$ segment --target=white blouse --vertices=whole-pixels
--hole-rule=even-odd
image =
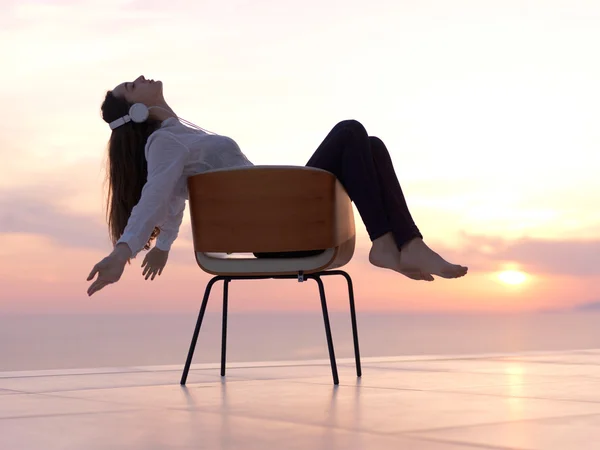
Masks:
[[[225,136],[213,135],[185,126],[175,118],[170,118],[162,122],[161,127],[149,136],[145,148],[145,153],[148,165],[148,176],[138,203],[133,209],[123,234],[117,243],[126,243],[130,248],[133,256],[143,249],[155,227],[159,227],[161,231],[155,244],[159,249],[168,251],[177,237],[182,220],[187,196],[187,177],[213,169],[253,165],[242,152],[235,141]]]

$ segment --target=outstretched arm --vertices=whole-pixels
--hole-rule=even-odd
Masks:
[[[89,296],[106,286],[119,280],[128,259],[135,256],[139,251],[143,249],[155,227],[159,224],[164,222],[169,210],[169,203],[172,198],[175,187],[182,174],[188,154],[188,149],[174,137],[168,134],[152,135],[148,143],[147,159],[148,163],[148,176],[147,181],[142,190],[140,201],[133,209],[124,232],[112,253],[95,266],[88,278],[90,282],[98,272],[98,279],[92,285],[88,291]]]
[[[188,154],[188,149],[174,137],[167,135],[157,136],[150,144],[147,156],[148,164],[148,180],[144,186],[140,200],[133,209],[124,232],[118,242],[127,244],[130,248],[134,257],[146,244],[155,227],[165,222],[169,214],[170,205],[174,198],[173,194],[177,183],[183,174],[183,170]]]

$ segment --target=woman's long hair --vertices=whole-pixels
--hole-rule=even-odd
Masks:
[[[142,189],[147,180],[147,161],[145,155],[145,146],[148,138],[160,125],[159,121],[149,119],[142,123],[129,122],[113,130],[108,144],[107,173],[106,181],[108,185],[106,216],[111,240],[114,246],[122,235],[125,229],[133,208],[140,201]],[[124,99],[113,95],[112,91],[108,91],[101,107],[102,116],[105,122],[109,123],[127,114],[131,104]],[[148,250],[153,239],[157,237],[160,232],[159,228],[155,228],[144,248]]]

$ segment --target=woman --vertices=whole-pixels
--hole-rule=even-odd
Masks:
[[[103,117],[112,129],[109,145],[108,172],[109,189],[107,218],[114,251],[92,268],[88,282],[99,276],[88,288],[88,296],[120,279],[126,263],[142,249],[149,250],[142,264],[145,279],[152,279],[163,272],[171,245],[177,236],[185,206],[187,177],[210,169],[252,165],[233,140],[225,136],[213,135],[183,125],[164,99],[161,82],[146,79],[141,75],[135,81],[123,83],[108,92],[101,108]],[[369,136],[360,123],[349,119],[336,125],[308,161],[307,166],[324,169],[334,174],[341,182],[359,211],[372,242],[369,260],[375,266],[396,271],[412,279],[434,281],[433,275],[448,278],[463,277],[468,268],[447,262],[426,245],[410,214],[386,147],[380,139]],[[141,102],[150,109],[148,119],[138,124],[127,120],[131,105]],[[155,246],[150,250],[154,238]]]

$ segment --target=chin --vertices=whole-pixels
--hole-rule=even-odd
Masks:
[[[153,94],[158,97],[162,97],[163,89],[163,87],[162,82],[158,81],[155,81],[153,87]]]

